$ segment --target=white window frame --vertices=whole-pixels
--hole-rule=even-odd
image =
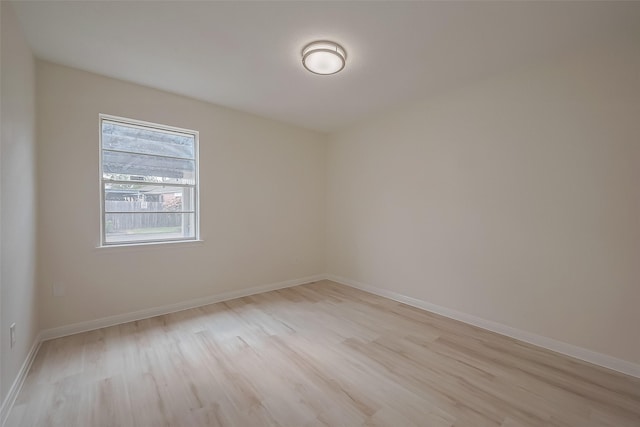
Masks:
[[[99,134],[99,174],[100,196],[100,247],[128,246],[171,243],[200,241],[199,184],[199,131],[144,121],[100,113],[98,130]],[[189,184],[181,184],[163,183],[162,186],[170,186],[182,188],[193,188],[194,196],[193,207],[194,219],[194,236],[179,238],[156,239],[109,242],[106,241],[106,231],[105,227],[106,221],[105,200],[105,182],[122,183],[130,184],[130,181],[105,180],[103,174],[103,167],[102,156],[103,152],[102,137],[102,125],[105,120],[107,121],[121,123],[128,126],[138,127],[166,132],[190,135],[194,137],[194,149],[195,181],[193,185]]]

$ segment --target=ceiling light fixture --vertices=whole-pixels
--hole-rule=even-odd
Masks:
[[[345,67],[346,55],[344,48],[336,43],[328,41],[315,41],[303,47],[302,54],[302,62],[304,67],[309,71],[315,74],[324,75],[329,75],[334,74],[340,71]]]

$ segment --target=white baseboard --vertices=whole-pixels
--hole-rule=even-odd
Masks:
[[[450,318],[528,343],[584,361],[635,377],[640,379],[640,365],[580,347],[539,335],[521,330],[499,323],[430,303],[422,300],[407,296],[388,290],[369,285],[346,278],[328,274],[326,278],[335,282],[355,288],[396,301]]]
[[[261,293],[295,286],[325,279],[327,275],[316,275],[248,288],[230,291],[219,294],[189,300],[173,304],[105,317],[44,330],[41,333],[41,339],[44,341],[52,339],[125,323],[149,318],[225,301]]]
[[[20,369],[0,408],[0,426],[4,426],[5,423],[17,397],[22,387],[33,362],[42,342],[41,334],[38,334],[35,338],[31,348],[30,349],[25,360]]]

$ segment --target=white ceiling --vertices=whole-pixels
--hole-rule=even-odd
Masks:
[[[365,2],[296,2],[78,1],[21,1],[13,3],[28,41],[39,58],[188,96],[316,130],[333,131],[369,115],[511,69],[525,66],[622,33],[631,35],[640,25],[640,2]],[[341,74],[317,77],[301,67],[300,49],[313,39],[329,39],[341,43],[348,52],[347,65]]]

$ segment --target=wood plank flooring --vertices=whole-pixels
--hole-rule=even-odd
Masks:
[[[322,281],[44,342],[6,424],[12,426],[98,427],[103,426],[272,426],[295,427],[328,426],[472,426],[521,427],[525,426],[640,427],[640,380],[588,364],[502,336],[328,281]]]

